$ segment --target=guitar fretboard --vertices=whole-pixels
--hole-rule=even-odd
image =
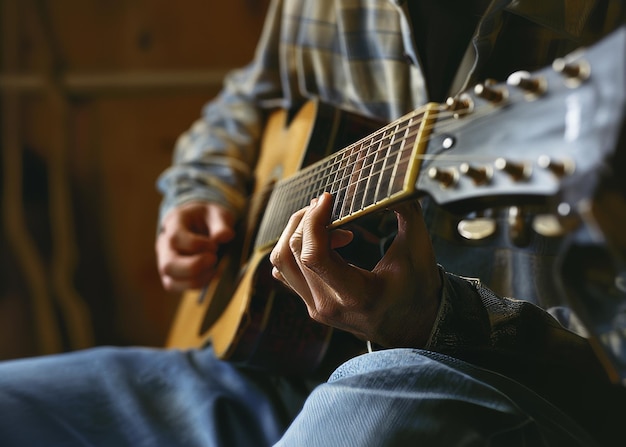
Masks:
[[[295,175],[277,182],[269,199],[259,230],[255,246],[260,247],[275,243],[293,213],[309,204],[312,198],[317,197],[324,192],[329,192],[335,197],[331,218],[331,226],[336,226],[406,196],[412,195],[415,190],[415,183],[420,165],[420,155],[425,151],[430,125],[434,121],[436,114],[436,107],[429,105],[423,108],[415,110],[372,134],[305,168]]]

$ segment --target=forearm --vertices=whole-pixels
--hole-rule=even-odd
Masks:
[[[261,113],[254,105],[254,100],[242,98],[236,100],[223,96],[213,101],[206,106],[203,117],[178,139],[175,149],[173,164],[158,178],[158,187],[163,195],[160,219],[173,207],[192,201],[207,201],[218,202],[238,216],[245,205],[246,189],[254,164],[262,121]]]

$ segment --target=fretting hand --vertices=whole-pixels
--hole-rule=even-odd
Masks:
[[[348,231],[340,229],[331,230],[327,228],[332,206],[332,196],[326,192],[318,199],[314,199],[309,206],[295,213],[291,218],[269,258],[274,266],[273,276],[287,285],[303,299],[312,318],[320,322],[351,332],[360,338],[370,340],[384,346],[421,347],[426,343],[436,316],[442,287],[440,274],[418,203],[414,201],[400,205],[394,210],[397,216],[398,233],[388,250],[371,272],[347,263],[334,249],[350,244],[353,235]]]

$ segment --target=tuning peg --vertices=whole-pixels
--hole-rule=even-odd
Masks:
[[[510,75],[507,80],[508,85],[524,90],[529,98],[534,98],[546,92],[547,84],[544,78],[535,78],[525,71],[519,71]]]
[[[486,238],[495,233],[497,227],[496,220],[490,217],[482,216],[480,217],[468,218],[460,221],[457,226],[458,233],[464,238],[468,240],[481,240]]]
[[[517,246],[527,246],[530,241],[530,232],[528,226],[527,218],[519,207],[509,207],[508,223],[509,225],[509,236],[512,242]]]
[[[445,109],[454,113],[453,117],[458,118],[464,116],[471,112],[473,108],[473,104],[471,100],[468,95],[462,95],[458,97],[449,97],[445,102]]]
[[[567,60],[563,58],[558,58],[553,62],[552,66],[555,71],[562,74],[566,80],[566,86],[575,87],[589,78],[591,69],[588,63],[584,60],[580,60],[573,62],[567,62]]]
[[[495,160],[494,165],[497,169],[505,172],[509,174],[515,181],[519,181],[524,180],[529,178],[531,174],[531,169],[529,165],[522,163],[513,162],[504,158],[499,158]]]
[[[484,167],[476,167],[472,166],[468,163],[462,163],[459,167],[460,173],[469,177],[473,180],[474,184],[479,185],[483,185],[489,183],[492,177],[493,173],[492,169],[488,166]]]
[[[549,170],[558,177],[562,177],[569,174],[573,173],[575,167],[573,162],[570,160],[558,161],[551,159],[548,155],[543,155],[538,158],[537,163],[539,167]]]
[[[561,223],[558,217],[552,214],[542,214],[534,217],[532,224],[534,231],[541,235],[545,237],[556,237],[564,235],[566,231],[564,227]]]
[[[578,228],[581,222],[580,217],[577,213],[573,212],[572,207],[566,202],[560,202],[553,213],[549,214],[537,214],[533,220],[532,227],[537,233],[547,237],[559,237]]]
[[[482,98],[492,103],[497,104],[502,103],[506,99],[508,95],[505,89],[498,88],[493,88],[486,83],[484,84],[479,84],[474,87],[474,92],[477,96]]]
[[[433,167],[428,170],[428,177],[438,182],[442,188],[448,188],[454,185],[458,182],[458,173],[454,168],[448,169],[442,169],[435,167]]]

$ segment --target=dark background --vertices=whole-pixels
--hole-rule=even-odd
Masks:
[[[164,293],[159,282],[153,246],[159,197],[154,184],[159,173],[169,164],[175,139],[198,117],[203,104],[218,92],[224,72],[249,62],[261,28],[267,0],[184,0],[176,3],[170,0],[0,0],[1,65],[0,82],[2,109],[0,176],[0,359],[66,351],[102,344],[162,346],[178,303],[178,297]]]

